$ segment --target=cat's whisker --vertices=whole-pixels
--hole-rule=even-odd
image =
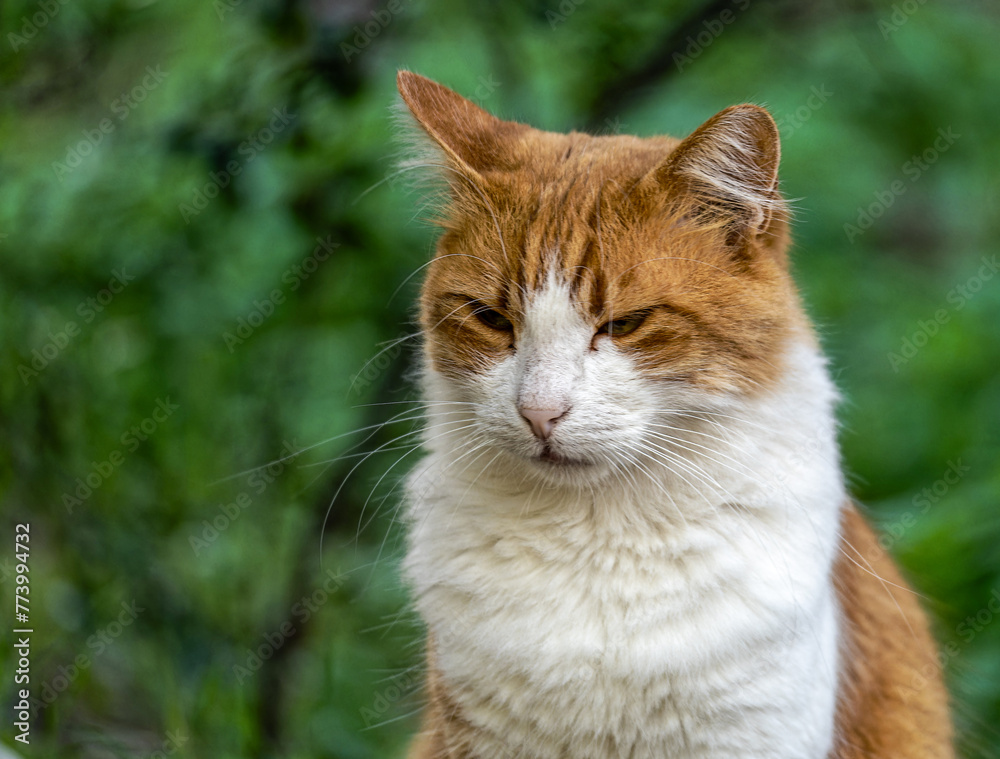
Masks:
[[[430,418],[455,414],[467,414],[465,410],[446,411],[448,412],[420,413],[411,417],[396,418],[378,426],[383,428],[393,424],[400,424],[410,422],[423,422]],[[333,458],[307,464],[303,464],[298,468],[309,468],[333,463],[350,458],[367,455],[370,451],[363,451],[351,453],[352,450],[370,439],[372,434],[366,440],[354,446],[345,453]],[[410,436],[419,436],[424,432],[424,427],[419,427],[394,437],[384,445],[392,444]],[[454,424],[467,421],[472,421],[472,418],[451,420],[446,424]],[[392,448],[381,448],[383,452]]]
[[[837,547],[839,552],[849,561],[865,573],[875,578],[880,584],[905,624],[912,638],[917,639],[916,633],[902,607],[889,587],[894,587],[900,590],[905,590],[920,599],[920,594],[913,590],[888,581],[875,572],[870,563],[850,541],[844,540],[839,543]],[[845,544],[863,560],[864,566],[860,565],[844,548]]]
[[[346,460],[368,456],[371,451],[358,451],[360,452],[348,453],[332,458],[300,465],[299,469],[309,469],[321,466],[326,470],[330,465]],[[419,445],[419,443],[406,443],[396,446],[384,448],[381,452],[385,453],[412,447],[414,445]]]
[[[680,433],[697,435],[726,446],[733,446],[734,442],[732,436],[737,435],[746,441],[751,442],[754,440],[745,432],[737,429],[728,429],[715,423],[712,424],[713,430],[718,430],[723,434],[714,434],[691,426],[683,427],[672,425],[657,421],[650,421],[646,423],[650,427],[666,429]]]
[[[451,459],[444,469],[441,470],[442,474],[446,473],[450,470],[467,455],[483,448],[488,445],[488,441],[476,445],[470,450],[455,459]],[[421,523],[430,517],[430,513],[427,513]]]
[[[456,405],[471,406],[477,408],[485,407],[485,404],[468,401],[457,401],[453,400],[443,401],[430,401],[413,399],[413,400],[388,401],[354,405],[350,408],[361,408],[387,406],[408,404],[411,405],[416,405],[429,408],[437,406],[449,406]]]
[[[361,732],[377,729],[396,722],[407,719],[410,717],[423,711],[425,707],[423,704],[408,712],[382,721],[365,727],[361,728]]]
[[[494,456],[479,472],[472,480],[462,495],[457,500],[451,516],[445,525],[446,531],[450,526],[455,514],[459,508],[463,505],[466,498],[473,487],[482,475],[496,460],[503,453],[498,451]],[[484,443],[480,447],[484,449],[474,458],[469,462],[460,474],[464,474],[469,468],[473,464],[481,458],[483,454],[489,451],[488,443]]]
[[[667,461],[660,461],[669,471],[672,466],[680,466],[690,473],[694,478],[703,482],[715,491],[727,496],[726,504],[715,504],[708,499],[704,492],[691,485],[702,497],[713,511],[718,513],[722,505],[739,510],[750,516],[750,510],[730,491],[719,483],[718,480],[690,461],[667,450],[651,441],[647,441],[647,445],[651,448],[653,452],[666,457]],[[748,522],[762,548],[767,548],[759,532],[752,522]],[[658,460],[658,456],[654,455],[654,460]]]
[[[458,442],[453,452],[460,449],[458,448],[476,444],[476,448],[481,447],[477,443],[485,437],[479,429]],[[448,434],[454,430],[450,430],[439,435],[428,438],[419,444],[424,446],[426,443]],[[464,454],[456,460],[453,460],[449,467],[453,466],[466,455]],[[382,501],[384,501],[395,489],[399,484],[398,482]]]
[[[690,441],[682,440],[676,437],[649,430],[645,434],[663,441],[669,445],[677,447],[695,455],[703,457],[741,476],[750,477],[753,481],[766,487],[768,483],[764,480],[758,478],[756,472],[742,462],[718,449]],[[724,462],[728,461],[736,465],[738,469]]]
[[[531,504],[535,497],[536,492],[541,489],[542,483],[539,479],[532,489],[525,500],[520,512],[520,517],[523,518],[529,513]],[[527,476],[527,472],[524,478],[522,478],[522,485]]]
[[[644,445],[640,444],[650,454],[652,458],[681,479],[694,491],[698,493],[713,512],[717,514],[723,505],[743,511],[750,517],[744,526],[751,530],[759,547],[771,555],[777,547],[774,540],[766,542],[755,524],[755,520],[750,513],[729,490],[719,484],[716,479],[699,469],[691,470],[689,461],[671,454],[658,446],[653,445],[651,449]],[[705,492],[698,488],[672,467],[681,466],[686,470],[697,480],[703,482],[714,490],[729,497],[725,504],[717,504],[711,501]],[[791,581],[793,575],[785,557],[781,556],[779,551],[778,556],[786,566],[785,575]],[[661,453],[669,457],[665,460],[661,460],[656,453]],[[792,628],[782,623],[787,633],[793,632]],[[753,567],[749,567],[748,571],[755,571]]]
[[[361,524],[367,506],[378,487],[391,470],[404,458],[420,448],[426,443],[453,432],[477,426],[473,423],[456,429],[447,430],[438,435],[432,436],[414,444],[406,454],[391,465],[387,471],[382,475],[370,492],[363,506],[359,520],[358,537],[371,523],[381,510],[381,506],[377,508],[367,522]],[[387,528],[380,544],[379,550],[373,565],[373,572],[384,550],[385,544],[390,532]],[[483,447],[484,443],[475,447],[453,461],[449,468],[470,453]],[[399,480],[381,500],[382,505],[391,496],[401,480]],[[474,443],[482,436],[478,433],[474,433],[466,444]],[[426,430],[418,430],[418,432],[426,432]],[[395,516],[391,522],[395,523]]]
[[[414,409],[409,409],[405,412],[413,414],[412,416],[404,416],[398,415],[385,422],[373,426],[375,431],[364,440],[348,449],[349,452],[361,445],[373,436],[381,429],[400,424],[425,422],[429,419],[457,414],[468,414],[467,410],[461,409],[450,411],[444,411],[426,412]],[[411,435],[419,434],[424,427],[417,427],[395,438]],[[344,455],[327,461],[336,461],[347,456],[356,454],[345,453]],[[300,466],[306,467],[325,462],[316,462],[312,464],[305,464]],[[311,446],[303,450],[310,450],[317,446]],[[454,423],[461,420],[453,420],[445,423]],[[471,422],[472,417],[467,418]],[[289,455],[288,459],[294,457]]]
[[[368,523],[363,523],[365,513],[373,495],[381,483],[400,462],[415,451],[420,450],[422,444],[418,443],[413,446],[405,453],[394,461],[379,478],[371,490],[363,505],[359,516],[357,533],[356,538],[360,537],[362,530],[368,526],[374,516],[370,519]]]
[[[467,307],[468,303],[462,303],[453,309],[442,317],[433,325],[429,331],[432,336],[436,334],[435,331],[441,324],[456,313]]]
[[[294,459],[306,452],[313,450],[323,445],[364,432],[371,432],[366,438],[353,446],[352,448],[362,445],[380,430],[391,424],[414,420],[418,422],[421,416],[415,416],[411,419],[399,418],[408,413],[413,413],[412,409],[402,411],[387,420],[338,434],[299,449],[285,456],[253,468],[226,477],[209,483],[209,485],[219,484],[267,469],[268,467]]]
[[[380,452],[386,447],[395,443],[398,438],[391,441],[378,447],[359,460],[351,469],[344,478],[332,497],[323,519],[320,532],[320,547],[319,547],[321,567],[322,567],[323,545],[323,541],[326,525],[334,504],[353,473],[366,461],[374,455]],[[407,436],[412,433],[406,433]]]
[[[681,467],[694,476],[699,478],[710,487],[716,489],[722,489],[717,480],[700,467],[692,460],[679,455],[672,451],[648,439],[647,440],[635,441],[635,445],[643,447],[644,450],[655,452],[674,464]]]
[[[904,619],[907,619],[901,608],[898,605],[888,588],[893,587],[911,594],[924,600],[929,600],[924,596],[911,588],[900,585],[884,579],[879,574],[875,572],[867,558],[849,541],[843,541],[843,545],[847,546],[862,559],[864,565],[860,564],[847,553],[842,546],[838,546],[839,551],[850,561],[866,573],[878,579],[879,581],[893,600]],[[915,631],[908,625],[911,634]]]
[[[705,501],[709,507],[715,510],[716,506],[704,491],[699,488],[674,467],[681,467],[694,477],[700,479],[712,489],[717,489],[717,484],[715,480],[707,475],[703,475],[694,470],[691,463],[679,457],[670,455],[667,451],[653,447],[649,442],[634,441],[631,443],[633,450],[641,451],[658,463],[665,464],[668,471],[687,485],[694,492]],[[657,453],[661,454],[663,458],[658,458]]]
[[[435,256],[430,259],[430,260],[418,267],[406,277],[394,291],[386,305],[388,306],[399,292],[413,277],[426,268],[437,262],[454,257],[465,257],[474,259],[494,268],[503,277],[503,271],[494,263],[482,257],[467,253],[449,253]]]
[[[672,496],[649,469],[644,465],[638,457],[632,457],[634,466],[645,474],[653,485],[665,495],[671,503],[686,528],[689,526],[681,508],[678,505]],[[628,447],[634,451],[634,442]]]
[[[768,434],[781,434],[781,430],[747,418],[712,410],[702,409],[683,410],[679,409],[664,409],[659,413],[669,416],[674,416],[686,418],[692,418],[702,422],[720,424],[705,417],[713,417],[730,420],[737,423],[737,429],[741,426],[748,426]],[[738,431],[734,429],[729,431]]]
[[[384,550],[386,541],[388,539],[389,531],[388,528],[384,534],[382,541],[380,543],[379,549],[376,556],[374,564],[377,564],[381,557]],[[484,448],[488,443],[483,443],[478,445],[467,453],[470,453],[481,448]],[[477,460],[478,460],[479,456],[476,456],[470,463],[466,468]],[[475,441],[475,435],[472,440],[470,443]],[[458,459],[464,458],[463,457],[468,454],[463,454],[464,455]],[[392,489],[387,496],[392,494]],[[398,484],[393,487],[393,491]],[[393,517],[393,522],[395,522],[395,517]]]
[[[380,357],[397,346],[408,340],[422,336],[422,331],[418,331],[386,342],[385,346],[369,359],[354,376],[348,389],[346,394],[350,394],[353,392],[358,380],[370,365]]]
[[[742,462],[716,449],[706,447],[691,441],[681,441],[671,436],[667,436],[653,432],[648,432],[648,434],[664,441],[670,445],[682,448],[695,455],[704,458],[713,463],[723,467],[763,488],[765,492],[776,493],[780,492],[787,498],[787,502],[799,508],[808,516],[808,512],[785,482],[766,480],[760,477],[758,473]],[[822,544],[823,537],[813,519],[806,519],[808,523],[814,531],[818,544]],[[718,455],[739,467],[737,469],[716,458],[713,454]],[[684,442],[702,449],[707,452],[698,451],[685,445]]]

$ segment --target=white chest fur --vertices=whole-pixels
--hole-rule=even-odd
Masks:
[[[802,376],[789,378],[784,390],[744,411],[725,447],[720,440],[702,457],[692,448],[688,475],[654,471],[646,480],[610,481],[594,489],[542,488],[502,467],[499,475],[482,466],[456,467],[445,437],[431,437],[430,454],[409,482],[409,549],[405,566],[418,609],[434,637],[440,674],[467,719],[477,726],[477,755],[485,758],[556,759],[777,757],[822,759],[832,743],[837,673],[837,613],[830,573],[843,494],[835,449],[829,387],[815,351],[802,347]]]

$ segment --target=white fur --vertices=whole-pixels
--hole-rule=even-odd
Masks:
[[[821,759],[831,748],[837,675],[837,611],[829,572],[837,543],[839,509],[844,501],[832,411],[835,395],[821,356],[805,336],[788,346],[788,371],[776,389],[753,401],[706,395],[679,384],[659,385],[645,379],[608,336],[596,336],[572,304],[567,287],[552,277],[530,304],[516,353],[460,385],[426,369],[425,390],[431,404],[426,441],[428,455],[408,483],[409,550],[404,566],[417,606],[434,639],[440,673],[466,717],[479,727],[476,755],[486,759],[747,758]],[[560,467],[533,458],[542,447],[516,409],[527,399],[540,408],[569,407],[550,439],[555,450],[580,465]],[[677,435],[676,444],[655,437],[655,432]],[[666,445],[669,455],[647,447]]]

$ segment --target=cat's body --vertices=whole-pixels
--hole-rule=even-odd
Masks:
[[[411,751],[413,759],[645,759],[950,757],[947,706],[932,644],[918,605],[847,500],[840,471],[833,407],[836,395],[787,271],[785,213],[776,189],[777,134],[765,112],[745,105],[722,113],[686,141],[550,134],[494,119],[441,86],[404,72],[399,88],[418,122],[437,145],[452,186],[438,257],[424,286],[426,457],[408,483],[409,548],[404,567],[428,631],[428,697],[424,729]]]

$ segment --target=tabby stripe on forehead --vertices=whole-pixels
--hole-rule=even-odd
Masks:
[[[593,314],[599,314],[604,311],[607,286],[607,281],[600,248],[600,241],[592,240],[585,248],[579,264],[575,267],[576,275],[572,281],[572,292],[580,301],[589,304],[590,310]],[[590,283],[589,291],[583,289],[588,282]]]

